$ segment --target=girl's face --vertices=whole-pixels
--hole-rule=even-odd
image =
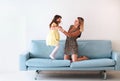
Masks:
[[[78,25],[79,27],[80,24],[78,19],[77,19],[74,21],[74,25]]]
[[[57,22],[61,23],[61,18],[59,18],[58,17]]]

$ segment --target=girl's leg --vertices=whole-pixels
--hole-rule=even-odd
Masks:
[[[59,48],[59,45],[57,45],[49,56],[51,59],[55,59],[55,56]]]

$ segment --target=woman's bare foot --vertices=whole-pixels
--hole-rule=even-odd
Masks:
[[[84,56],[80,56],[78,59],[78,61],[87,60],[88,60],[88,57]]]
[[[88,60],[89,58],[85,56],[83,56],[84,61],[85,60]]]

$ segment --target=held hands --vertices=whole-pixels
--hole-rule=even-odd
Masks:
[[[58,29],[58,30],[62,32],[64,32],[65,31],[60,25]]]

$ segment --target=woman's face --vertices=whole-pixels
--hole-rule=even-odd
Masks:
[[[59,18],[58,17],[57,22],[61,23],[61,18]]]
[[[79,20],[77,18],[74,22],[74,25],[80,25]]]

